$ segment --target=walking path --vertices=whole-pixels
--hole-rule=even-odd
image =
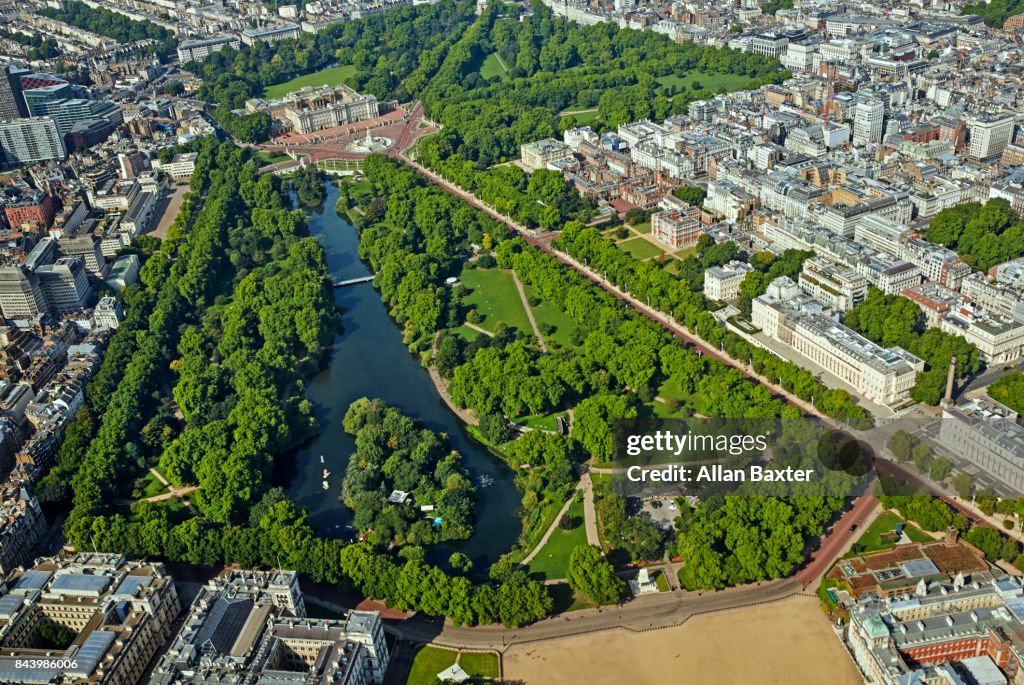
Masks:
[[[485,329],[478,325],[470,322],[466,321],[464,325],[469,328],[489,337],[494,337],[494,333]]]
[[[455,405],[448,391],[448,382],[441,377],[435,364],[431,363],[428,367],[428,374],[438,393],[451,411],[461,420],[468,425],[478,425],[478,420],[473,411],[467,408],[461,408]],[[435,335],[433,340],[431,358],[436,358],[437,352],[437,344],[441,333],[439,330]]]
[[[585,472],[581,478],[581,485],[584,495],[584,523],[586,531],[588,544],[601,547],[598,531],[592,479],[589,472]]]
[[[549,527],[533,550],[520,562],[520,565],[526,566],[533,560],[548,541],[553,533],[558,527],[559,523],[566,514],[568,510],[574,501],[577,493],[582,490],[582,481],[573,491]]]
[[[520,297],[528,319],[540,348],[543,353],[547,353],[548,351],[543,337],[536,322],[532,309],[530,305],[523,285],[514,270],[512,276]]]

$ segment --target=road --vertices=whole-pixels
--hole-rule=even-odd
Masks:
[[[577,634],[619,628],[635,632],[677,626],[698,615],[778,601],[799,594],[802,588],[794,579],[786,579],[714,592],[677,592],[642,595],[620,606],[584,610],[558,615],[525,627],[514,629],[501,626],[481,626],[470,628],[457,628],[451,625],[427,621],[420,617],[407,619],[394,626],[403,639],[443,646],[503,651],[512,645],[559,638]]]
[[[581,478],[581,486],[584,496],[584,522],[587,538],[587,543],[601,548],[597,524],[597,520],[592,478],[589,471],[583,474]]]

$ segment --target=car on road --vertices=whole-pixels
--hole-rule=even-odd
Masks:
[[[858,528],[858,524],[854,523],[856,524],[851,525],[849,529],[849,532],[853,532]]]

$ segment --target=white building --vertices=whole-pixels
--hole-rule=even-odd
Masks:
[[[884,107],[883,103],[875,98],[860,100],[854,109],[853,145],[858,146],[864,146],[868,144],[881,142],[883,129]]]
[[[731,300],[739,296],[739,288],[747,273],[754,270],[748,263],[733,260],[722,266],[713,266],[704,271],[704,285],[703,292],[706,297],[712,300],[719,301]]]
[[[867,399],[891,407],[897,406],[907,400],[918,373],[924,370],[924,361],[899,347],[883,348],[823,314],[821,304],[804,294],[791,279],[783,277],[772,282],[765,294],[756,298],[752,304],[752,323],[766,335],[807,358],[849,385]]]
[[[975,160],[985,160],[997,157],[1005,150],[1010,141],[1013,129],[1014,119],[1011,114],[1002,114],[998,115],[989,115],[971,118],[968,122],[969,142],[968,155]]]

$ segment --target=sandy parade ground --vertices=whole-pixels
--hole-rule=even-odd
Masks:
[[[504,682],[543,685],[582,683],[589,685],[632,683],[677,683],[689,685],[738,685],[746,683],[792,685],[859,685],[863,680],[815,600],[797,596],[782,602],[695,618],[678,627],[637,634],[617,630],[513,647],[507,652],[503,661]]]

